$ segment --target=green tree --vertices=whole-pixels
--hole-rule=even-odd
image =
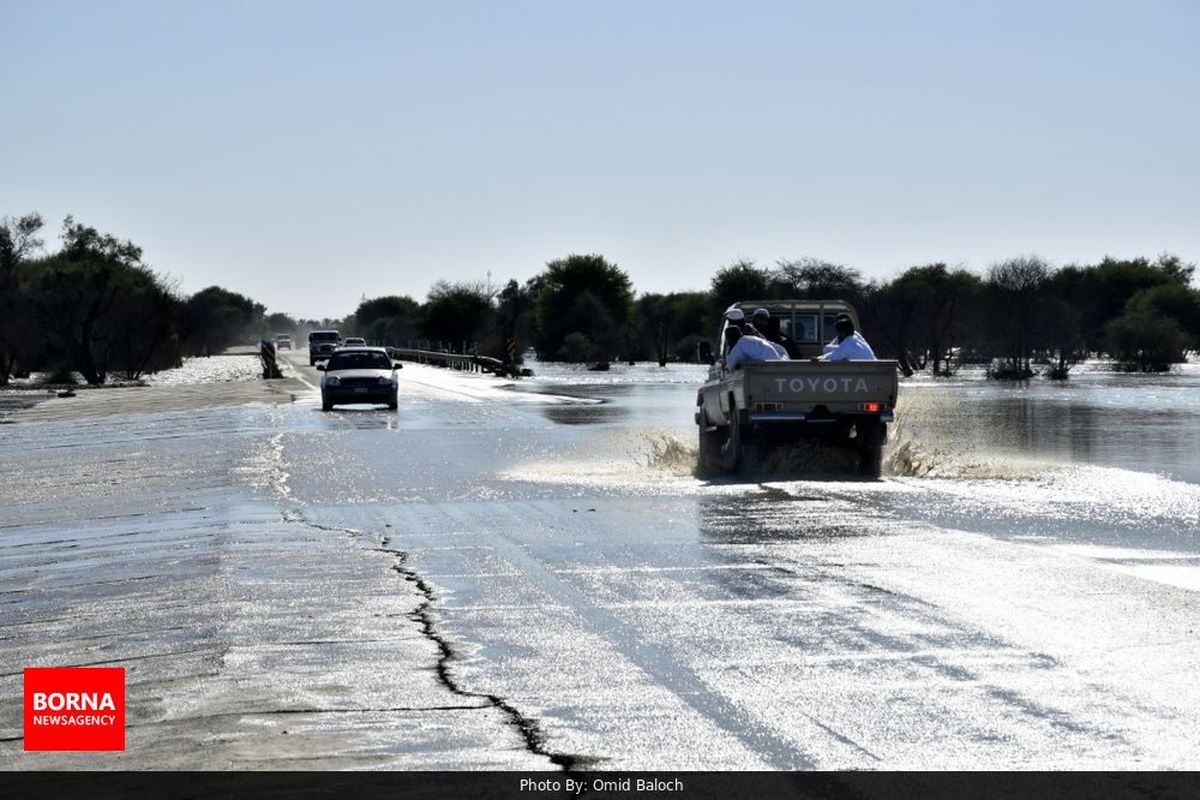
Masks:
[[[20,368],[24,373],[40,352],[40,340],[29,312],[29,299],[22,269],[25,261],[42,248],[43,241],[37,236],[44,224],[40,215],[33,213],[21,217],[0,219],[0,385],[6,385],[15,368]]]
[[[416,336],[420,305],[412,297],[391,295],[362,301],[354,313],[354,331],[371,342],[385,343],[394,346],[402,346],[407,344]]]
[[[903,374],[910,377],[916,370],[924,368],[925,361],[919,346],[921,307],[928,304],[928,298],[932,291],[917,268],[912,268],[891,281],[872,284],[864,292],[864,300],[860,307],[864,325],[875,348],[880,355],[895,358]]]
[[[422,334],[432,340],[439,341],[454,351],[460,351],[476,344],[491,330],[493,309],[490,291],[481,284],[469,282],[451,283],[439,280],[431,289],[426,302],[421,308],[419,327]]]
[[[932,290],[927,302],[923,337],[925,349],[934,374],[945,376],[951,373],[954,353],[962,344],[968,341],[972,322],[979,312],[979,303],[983,293],[983,281],[976,275],[964,269],[950,269],[944,264],[938,263],[926,268],[925,277]]]
[[[811,257],[803,257],[798,259],[778,261],[773,281],[779,288],[776,293],[801,299],[839,299],[856,304],[861,299],[865,286],[861,273],[856,269]]]
[[[196,293],[185,301],[183,310],[184,326],[184,337],[188,351],[194,355],[207,355],[224,350],[260,330],[266,307],[245,296],[218,286],[210,286]]]
[[[125,298],[141,277],[145,277],[147,269],[141,261],[142,251],[135,245],[76,222],[68,216],[63,225],[62,248],[58,253],[32,264],[30,304],[42,329],[46,331],[61,358],[72,368],[80,372],[89,384],[105,383],[114,351],[128,318],[120,312],[129,305]]]
[[[111,311],[112,348],[111,353],[111,366],[129,380],[137,379],[146,373],[177,365],[180,359],[181,345],[178,328],[183,304],[172,289],[146,266],[138,265],[123,269],[118,279],[118,289]]]
[[[751,300],[769,299],[775,296],[775,286],[771,271],[757,266],[753,260],[741,259],[718,269],[710,280],[710,292],[713,313],[712,326],[716,326],[725,310],[734,303]]]
[[[1189,339],[1188,344],[1189,349],[1195,349],[1200,343],[1200,291],[1179,283],[1169,283],[1141,290],[1130,298],[1126,306],[1126,312],[1144,312],[1163,318],[1174,320]]]
[[[891,281],[873,284],[866,291],[859,307],[868,336],[878,347],[877,352],[895,358],[906,376],[929,366],[936,375],[950,375],[953,354],[965,339],[969,329],[968,324],[982,290],[982,282],[979,277],[963,269],[950,270],[943,262],[907,268]]]
[[[688,362],[698,362],[698,345],[700,341],[708,339],[712,332],[708,326],[712,322],[710,313],[711,301],[707,292],[693,292],[671,293],[668,297],[674,311],[672,353],[677,360]]]
[[[550,360],[564,358],[562,348],[566,336],[571,333],[579,333],[587,337],[597,360],[607,360],[615,356],[622,347],[627,333],[626,327],[633,321],[633,297],[629,276],[599,254],[583,255],[574,254],[548,263],[541,277],[541,287],[536,297],[536,324],[535,343],[539,358]]]
[[[273,337],[279,334],[293,335],[298,326],[297,320],[286,313],[278,312],[267,314],[264,319],[263,324],[264,328],[263,333],[264,337]]]
[[[660,294],[645,294],[636,300],[636,311],[639,329],[643,335],[643,340],[649,344],[649,349],[660,367],[666,367],[674,335],[673,327],[677,310],[669,296]]]
[[[1007,379],[1033,377],[1032,363],[1041,333],[1040,324],[1046,311],[1044,298],[1052,273],[1050,266],[1036,255],[1011,259],[993,265],[989,270],[984,288],[990,337],[991,353],[1000,362],[989,372],[992,377]]]
[[[636,328],[640,345],[632,354],[637,357],[651,357],[664,367],[669,360],[695,362],[698,357],[697,349],[699,342],[708,339],[711,332],[708,328],[710,321],[715,326],[716,322],[712,320],[710,295],[706,292],[677,292],[668,294],[648,294],[640,296],[636,302]]]
[[[1048,280],[1045,289],[1045,296],[1041,302],[1041,314],[1040,329],[1050,368],[1046,374],[1050,379],[1063,380],[1068,379],[1070,369],[1087,357],[1088,352],[1086,331],[1088,310],[1085,300],[1085,289],[1088,278],[1086,270],[1072,264],[1056,272]]]
[[[1128,259],[1115,259],[1107,256],[1098,264],[1084,268],[1085,278],[1078,289],[1085,309],[1084,322],[1087,348],[1092,351],[1102,351],[1110,339],[1107,326],[1110,322],[1123,314],[1130,299],[1140,291],[1162,285],[1187,285],[1194,269],[1191,264],[1185,264],[1177,256],[1163,255],[1155,262],[1143,257]]]
[[[1107,325],[1109,351],[1117,361],[1119,368],[1142,372],[1165,372],[1172,364],[1184,361],[1184,352],[1187,346],[1187,337],[1177,321],[1144,309],[1130,309]]]

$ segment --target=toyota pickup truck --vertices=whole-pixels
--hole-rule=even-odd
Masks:
[[[695,420],[698,426],[701,466],[740,472],[747,448],[785,445],[806,437],[857,449],[860,474],[872,478],[880,477],[888,424],[893,422],[898,390],[897,362],[891,360],[812,362],[811,358],[822,355],[824,343],[835,338],[834,321],[838,314],[848,314],[858,327],[858,316],[849,304],[839,301],[790,301],[747,301],[734,304],[749,320],[754,309],[765,308],[772,315],[767,339],[782,333],[789,341],[793,359],[744,363],[732,369],[726,367],[725,321],[718,333],[716,353],[709,342],[701,344],[701,356],[711,364],[708,377],[697,393]]]

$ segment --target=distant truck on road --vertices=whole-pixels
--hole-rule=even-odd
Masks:
[[[313,331],[308,334],[309,356],[310,366],[315,365],[318,360],[328,360],[341,342],[340,332],[336,330],[324,330],[322,331]]]
[[[789,444],[803,438],[813,438],[857,449],[860,474],[874,479],[880,476],[888,423],[893,422],[898,390],[897,362],[891,360],[814,362],[809,359],[823,354],[823,344],[835,337],[834,322],[838,314],[848,314],[859,328],[856,311],[843,301],[747,301],[734,304],[749,318],[756,307],[769,310],[773,329],[791,339],[798,359],[744,363],[732,369],[726,367],[725,321],[718,333],[716,354],[709,343],[702,344],[702,356],[711,363],[708,377],[697,393],[695,420],[698,426],[701,466],[740,472],[748,445],[766,449]]]

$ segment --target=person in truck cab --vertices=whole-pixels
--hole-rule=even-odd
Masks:
[[[873,350],[862,336],[856,332],[852,319],[847,314],[839,314],[835,320],[835,329],[837,336],[824,346],[824,354],[811,360],[814,361],[877,360]]]
[[[729,325],[725,331],[725,337],[728,349],[725,359],[727,369],[733,369],[743,363],[756,363],[766,361],[787,360],[786,354],[781,354],[779,349],[774,345],[761,337],[743,333],[741,329],[735,325]]]

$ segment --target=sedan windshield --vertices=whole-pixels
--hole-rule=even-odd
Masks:
[[[386,354],[378,352],[343,352],[334,354],[329,361],[326,371],[365,369],[373,369],[392,370],[392,362]]]

